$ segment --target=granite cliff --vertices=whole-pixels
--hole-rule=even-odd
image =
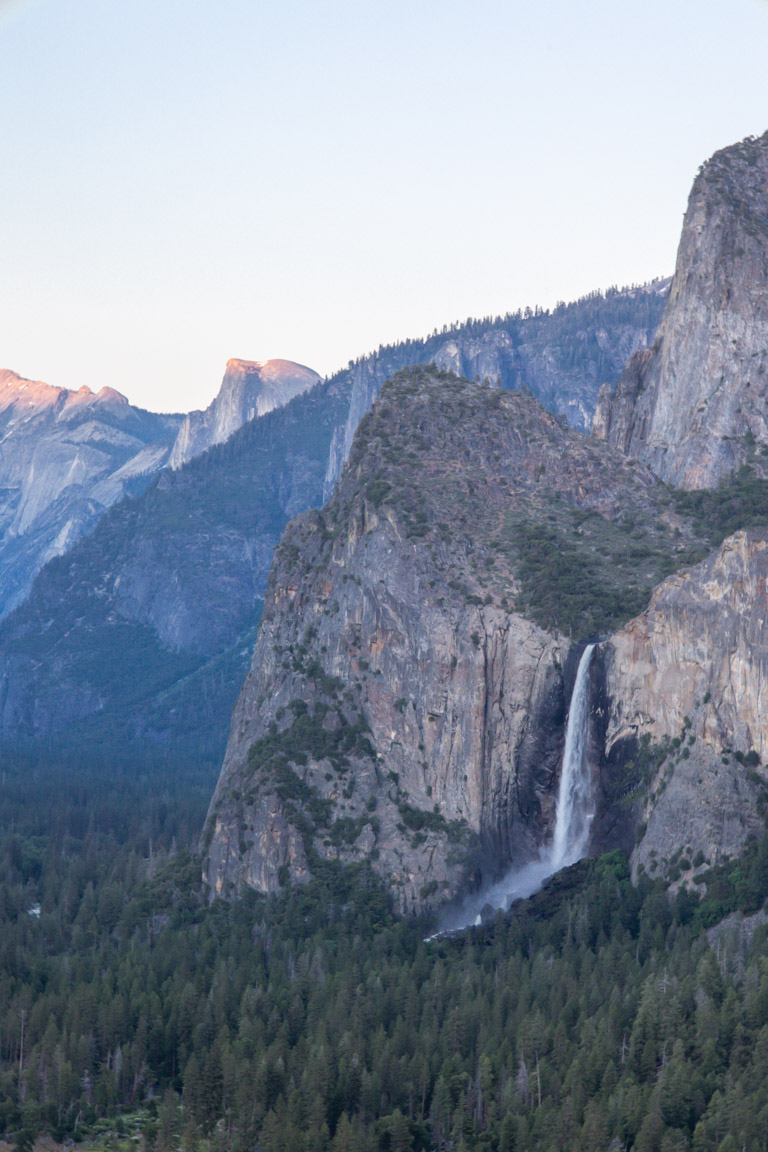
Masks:
[[[500,391],[431,368],[399,373],[386,386],[355,434],[347,470],[327,507],[292,520],[276,553],[253,662],[236,708],[226,756],[207,824],[206,876],[213,893],[232,894],[247,885],[267,892],[321,870],[325,860],[367,861],[391,884],[401,908],[412,912],[440,904],[462,891],[474,876],[530,857],[551,831],[566,709],[579,650],[567,632],[583,636],[621,622],[646,603],[652,586],[687,558],[693,539],[687,525],[668,508],[668,494],[644,467],[568,428],[527,394]]]
[[[703,562],[666,580],[656,589],[648,609],[612,636],[599,650],[606,697],[605,759],[620,776],[622,764],[641,763],[646,777],[639,842],[632,859],[636,875],[642,867],[652,875],[673,875],[694,883],[710,865],[737,855],[747,837],[763,828],[768,810],[768,710],[766,696],[768,677],[768,530],[737,531]]]
[[[320,376],[310,369],[286,360],[277,359],[255,362],[231,358],[227,364],[220,390],[206,410],[190,412],[183,420],[169,458],[169,465],[175,469],[214,445],[224,442],[246,423],[284,405],[319,382]]]
[[[746,463],[765,475],[768,446],[768,133],[718,151],[702,168],[693,185],[684,222],[675,272],[658,333],[650,348],[637,352],[630,360],[614,392],[603,386],[592,426],[595,435],[645,463],[666,482],[687,489],[712,487]]]
[[[95,394],[86,386],[75,392],[22,378],[12,371],[0,371],[0,618],[6,615],[28,595],[35,573],[52,557],[62,554],[91,529],[108,508],[125,495],[138,493],[165,463],[182,417],[156,414],[133,407],[120,393],[105,387]]]

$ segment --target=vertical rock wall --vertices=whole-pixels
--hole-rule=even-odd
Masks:
[[[768,444],[768,133],[717,152],[700,172],[692,188],[683,227],[675,273],[659,331],[651,348],[636,353],[630,360],[613,394],[607,387],[601,390],[593,423],[593,434],[648,465],[663,480],[686,489],[711,487],[746,462],[764,474],[766,457],[758,448]]]

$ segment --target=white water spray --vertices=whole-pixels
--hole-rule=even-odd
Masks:
[[[446,921],[443,931],[453,931],[481,922],[481,909],[506,909],[514,900],[531,896],[556,872],[578,861],[586,854],[595,808],[591,771],[587,759],[589,702],[589,670],[595,645],[591,644],[585,648],[578,666],[567,722],[564,754],[557,801],[554,833],[551,845],[540,850],[538,858],[520,867],[513,867],[498,883],[476,895]]]
[[[595,645],[591,644],[585,648],[579,663],[569,711],[562,770],[558,796],[554,836],[550,851],[552,873],[581,859],[586,852],[594,810],[594,800],[591,775],[586,759],[588,733],[589,689],[589,669]]]

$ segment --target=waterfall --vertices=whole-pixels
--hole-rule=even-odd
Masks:
[[[555,826],[551,844],[541,849],[537,858],[524,865],[514,867],[497,883],[468,900],[459,911],[447,917],[438,935],[481,923],[481,909],[507,909],[513,900],[530,897],[557,871],[580,860],[586,854],[595,807],[590,768],[587,759],[589,704],[589,670],[595,645],[590,643],[584,650],[579,662],[568,715],[563,760],[555,814]]]
[[[590,643],[585,649],[580,660],[572,695],[566,731],[565,748],[557,803],[555,829],[550,855],[552,873],[583,858],[587,848],[591,824],[594,817],[594,801],[591,778],[586,758],[588,733],[589,695],[589,669],[595,645]]]

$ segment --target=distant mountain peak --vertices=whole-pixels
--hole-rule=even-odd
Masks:
[[[227,373],[239,369],[246,371],[257,371],[262,375],[273,375],[295,371],[300,373],[313,372],[309,368],[289,360],[277,358],[256,361],[234,357],[227,361],[226,369]]]
[[[259,361],[231,358],[227,362],[219,393],[205,411],[193,411],[185,419],[180,429],[170,459],[171,467],[176,468],[214,445],[225,441],[245,423],[282,406],[318,383],[322,377],[310,368],[288,360],[274,359]]]
[[[105,386],[95,392],[85,383],[76,390],[52,385],[42,381],[29,379],[10,369],[0,369],[0,413],[14,406],[32,407],[40,410],[57,405],[64,407],[75,405],[108,403],[128,406],[129,402],[124,395],[111,387]]]

